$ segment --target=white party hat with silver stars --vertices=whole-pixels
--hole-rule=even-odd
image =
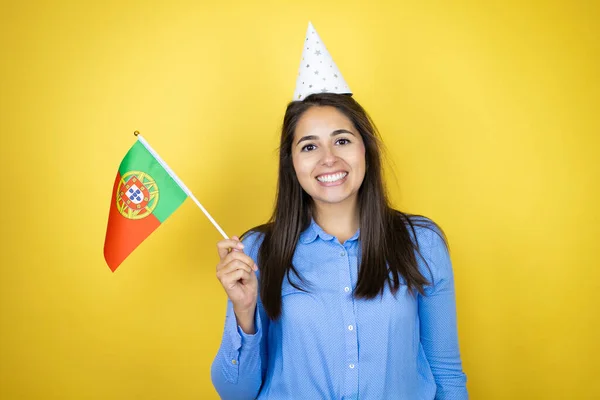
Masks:
[[[350,89],[311,22],[309,22],[303,49],[302,56],[293,99],[297,101],[302,100],[310,94],[328,92],[342,94],[352,94]]]

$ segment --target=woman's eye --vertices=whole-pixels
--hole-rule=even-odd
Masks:
[[[350,140],[345,138],[340,138],[337,142],[337,144],[344,145],[349,144],[350,142]]]
[[[311,151],[315,149],[316,147],[316,146],[312,144],[308,144],[303,147],[302,147],[301,151]]]

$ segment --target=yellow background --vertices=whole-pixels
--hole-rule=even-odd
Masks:
[[[460,344],[470,392],[473,399],[599,399],[600,278],[597,243],[600,238],[598,202],[600,125],[600,16],[598,2],[355,2],[293,2],[155,2],[141,1],[65,2],[2,2],[0,13],[1,250],[0,255],[0,399],[216,399],[208,369],[220,342],[226,297],[214,275],[219,234],[190,199],[112,274],[103,260],[102,251],[112,185],[118,165],[139,130],[183,180],[229,235],[239,234],[269,217],[274,197],[278,135],[284,110],[293,93],[307,22],[312,20],[360,103],[371,113],[387,144],[390,164],[389,184],[394,204],[405,211],[424,214],[439,222],[449,236],[456,277]]]

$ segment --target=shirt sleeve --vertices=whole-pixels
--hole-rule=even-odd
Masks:
[[[425,228],[423,252],[430,270],[428,274],[431,285],[425,287],[425,296],[419,295],[420,340],[437,386],[435,400],[461,400],[468,399],[468,394],[466,386],[466,376],[463,371],[459,348],[456,314],[455,292],[452,265],[448,251],[444,242],[438,233]]]
[[[212,384],[222,400],[234,399],[238,400],[255,399],[259,392],[265,374],[267,363],[267,338],[269,321],[259,297],[255,313],[255,334],[246,334],[237,323],[232,302],[227,298],[227,305],[224,329],[220,346],[211,366],[211,376]],[[252,238],[243,241],[249,255],[257,262],[257,249],[253,242]]]

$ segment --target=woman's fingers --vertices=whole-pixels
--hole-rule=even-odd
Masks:
[[[249,273],[252,272],[253,268],[244,262],[238,259],[235,259],[225,265],[217,271],[217,275],[222,277],[236,270],[243,270]]]
[[[217,277],[224,287],[231,289],[236,286],[239,280],[248,281],[252,278],[253,272],[258,269],[252,258],[247,255],[243,252],[244,245],[239,240],[237,236],[233,236],[232,238],[219,241],[217,245],[220,261],[217,265]]]
[[[230,239],[225,239],[218,242],[217,245],[218,252],[220,259],[224,258],[231,252],[229,251],[235,249],[239,250],[243,250],[244,246],[239,240],[236,236],[235,236]]]
[[[225,256],[217,265],[217,271],[218,271],[235,260],[238,260],[248,265],[249,268],[253,270],[257,270],[257,267],[252,258],[240,251],[232,251]]]
[[[249,281],[252,277],[252,273],[243,269],[237,269],[231,272],[230,272],[223,276],[222,280],[222,284],[226,287],[230,288],[234,285],[241,279],[244,281]]]

